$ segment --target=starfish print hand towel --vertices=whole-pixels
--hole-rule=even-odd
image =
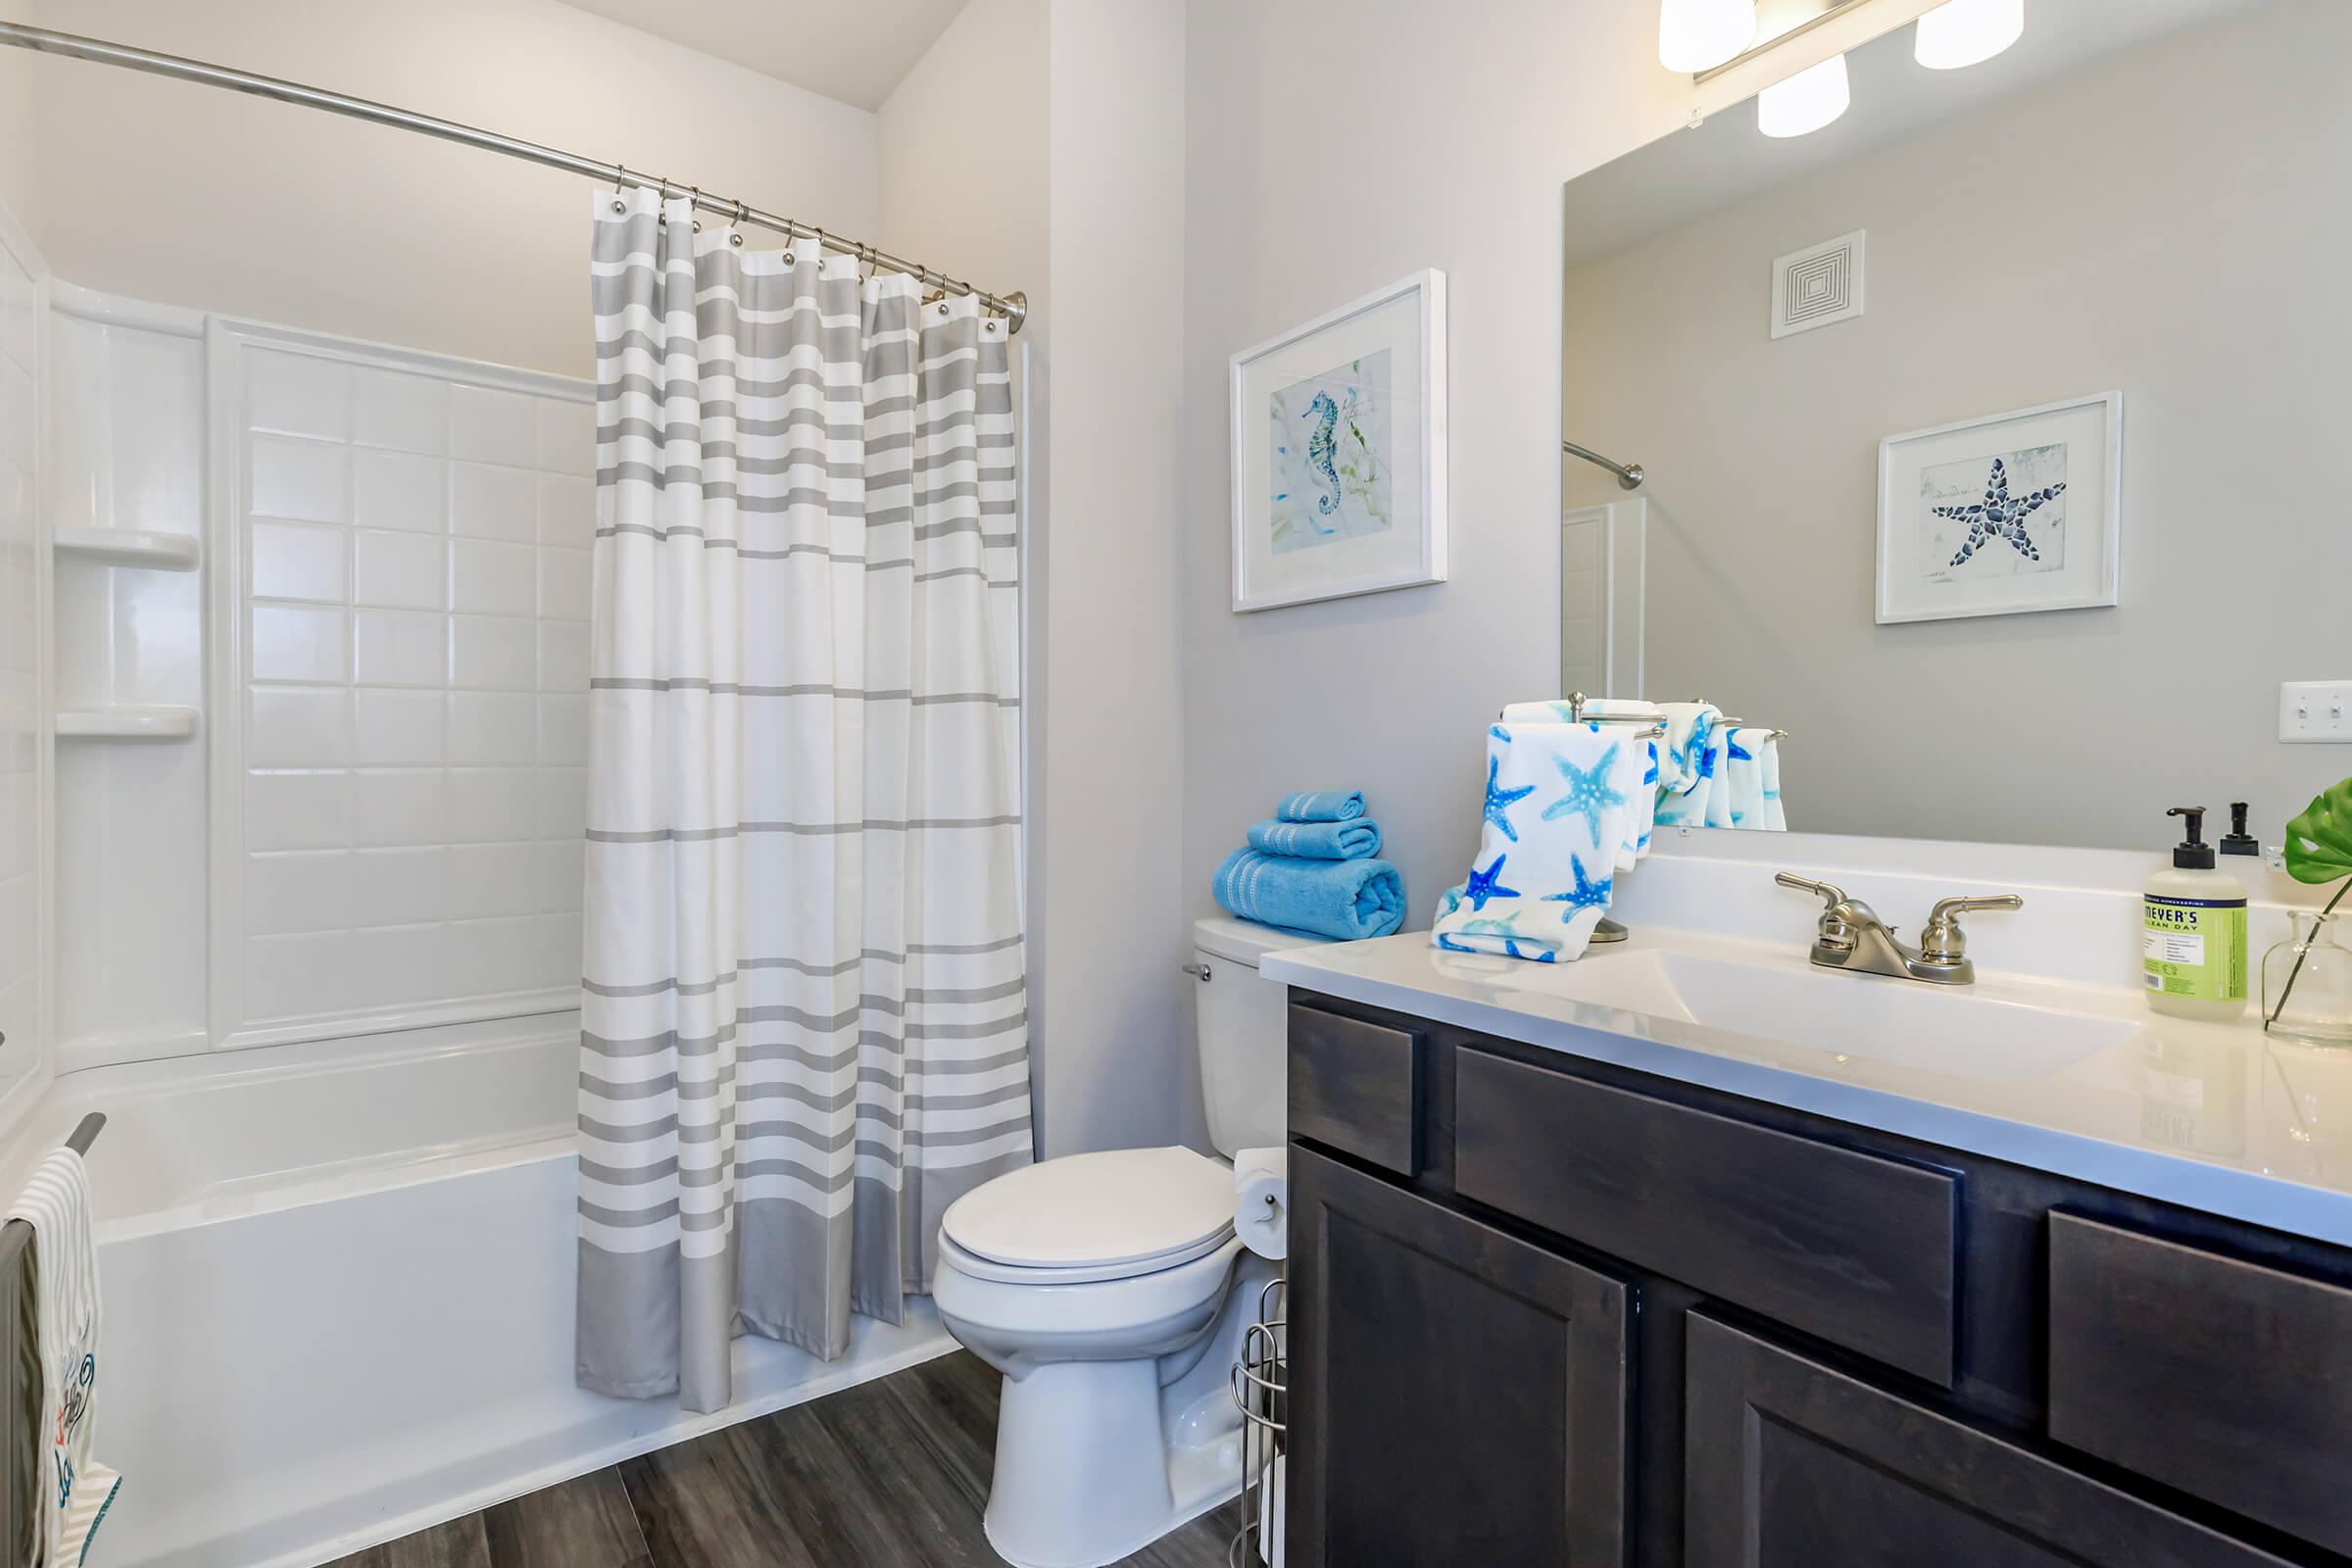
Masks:
[[[1480,851],[1465,881],[1442,897],[1432,932],[1433,945],[1451,952],[1492,954],[1538,962],[1571,961],[1582,955],[1609,903],[1621,852],[1633,828],[1652,755],[1646,739],[1622,727],[1583,723],[1495,724],[1489,728],[1486,805]]]
[[[1629,815],[1626,834],[1615,860],[1617,871],[1631,870],[1648,855],[1652,840],[1664,755],[1661,737],[1640,735],[1642,729],[1663,723],[1663,712],[1653,705],[1640,700],[1587,699],[1583,711],[1608,721],[1618,721],[1642,752],[1642,783]],[[1580,722],[1577,709],[1564,699],[1509,704],[1503,710],[1501,723],[1510,728],[1539,723]]]
[[[1657,825],[1700,826],[1709,825],[1711,800],[1726,752],[1719,730],[1720,710],[1708,704],[1670,703],[1661,706],[1667,730],[1663,746],[1655,817]],[[1727,795],[1723,814],[1729,819]]]

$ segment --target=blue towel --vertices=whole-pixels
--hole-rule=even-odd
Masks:
[[[1312,860],[1271,856],[1245,847],[1232,853],[1216,871],[1212,887],[1218,904],[1233,915],[1265,924],[1345,941],[1391,935],[1401,925],[1404,909],[1401,876],[1394,865],[1379,859]]]
[[[1344,822],[1361,817],[1366,809],[1361,791],[1346,792],[1298,792],[1285,797],[1277,808],[1276,819],[1287,822]]]
[[[1378,855],[1383,841],[1379,826],[1366,817],[1347,822],[1287,822],[1276,818],[1258,822],[1247,830],[1249,847],[1270,855],[1332,860],[1366,858]]]

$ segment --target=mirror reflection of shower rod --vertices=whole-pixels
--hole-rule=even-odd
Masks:
[[[1629,491],[1639,488],[1647,476],[1642,464],[1621,465],[1589,449],[1563,439],[1561,444],[1564,452],[1608,470],[1617,476],[1622,488]]]

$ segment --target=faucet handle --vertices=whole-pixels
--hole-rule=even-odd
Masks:
[[[1847,902],[1847,895],[1834,884],[1806,879],[1788,872],[1776,873],[1775,880],[1779,885],[1800,891],[1812,893],[1824,899],[1826,906],[1834,906]]]
[[[1851,953],[1857,944],[1856,925],[1877,923],[1876,917],[1867,905],[1851,900],[1843,890],[1833,884],[1803,878],[1788,872],[1776,873],[1776,882],[1783,886],[1815,894],[1825,901],[1818,928],[1816,946],[1820,949],[1840,954]]]
[[[1965,962],[1966,940],[1957,917],[1964,912],[1986,910],[2011,910],[2023,907],[2023,898],[2013,893],[1981,897],[1959,897],[1940,900],[1933,906],[1930,916],[1922,931],[1920,950],[1922,960],[1932,964],[1949,967]]]

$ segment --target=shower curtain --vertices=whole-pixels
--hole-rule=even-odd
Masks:
[[[748,1329],[832,1359],[848,1350],[853,1313],[901,1322],[906,1296],[928,1291],[942,1210],[965,1190],[1032,1158],[1020,852],[1014,456],[1006,328],[965,298],[924,305],[912,280],[806,244],[755,251],[731,228],[696,230],[689,203],[599,192],[591,267],[598,358],[598,482],[580,1094],[578,1382],[614,1396],[677,1394],[695,1411],[728,1403],[730,1337]]]

